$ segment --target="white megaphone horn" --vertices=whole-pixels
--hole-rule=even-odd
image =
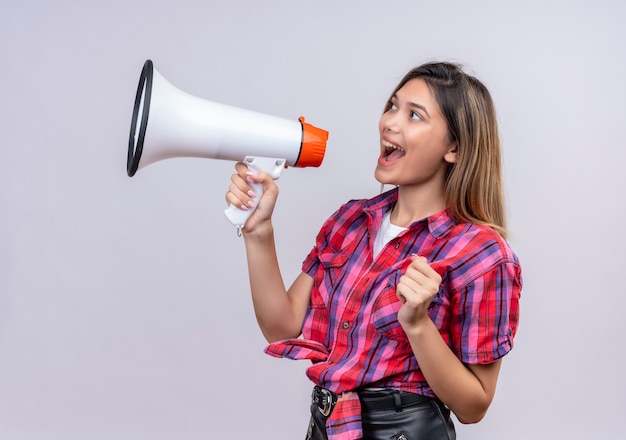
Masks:
[[[305,122],[303,116],[296,120],[289,120],[205,100],[179,90],[163,78],[154,67],[151,60],[147,60],[143,66],[136,95],[130,131],[127,164],[127,174],[132,177],[139,169],[158,161],[178,157],[209,158],[244,162],[253,171],[265,171],[277,180],[283,168],[290,166],[295,167],[320,166],[325,154],[328,132]],[[225,212],[228,219],[240,229],[254,209],[244,210],[231,205]],[[255,207],[262,194],[262,185],[253,184],[255,193]]]

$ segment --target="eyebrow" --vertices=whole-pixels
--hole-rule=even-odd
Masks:
[[[429,113],[425,107],[419,104],[411,102],[406,103],[409,107],[421,110],[430,118],[431,117]],[[397,94],[392,95],[392,99],[398,100],[398,98]]]

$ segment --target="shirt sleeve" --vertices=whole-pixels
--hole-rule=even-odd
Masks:
[[[326,224],[320,231],[317,236],[315,245],[309,253],[302,264],[302,271],[313,277],[314,277],[320,263],[319,260],[319,250],[322,246],[322,245],[326,240]]]
[[[507,354],[513,347],[513,340],[518,328],[519,314],[519,300],[521,292],[522,283],[520,266],[515,262],[502,262],[478,277],[453,295],[450,332],[450,345],[460,359],[466,364],[486,364],[491,363]]]

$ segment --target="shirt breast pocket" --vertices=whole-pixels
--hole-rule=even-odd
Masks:
[[[404,271],[398,270],[389,276],[388,282],[384,289],[376,299],[372,309],[371,323],[381,335],[389,339],[397,341],[406,341],[407,338],[397,318],[398,311],[400,311],[401,303],[396,294],[396,287]]]
[[[325,250],[320,252],[318,256],[321,266],[324,271],[324,283],[327,291],[331,292],[340,285],[347,271],[347,263],[349,258],[347,254],[342,252],[337,252],[330,249]]]

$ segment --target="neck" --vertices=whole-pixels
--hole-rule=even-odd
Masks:
[[[409,186],[400,186],[398,189],[398,200],[391,213],[390,222],[397,226],[406,227],[415,222],[430,216],[442,210],[446,207],[444,194],[443,193],[443,188],[413,188]]]

